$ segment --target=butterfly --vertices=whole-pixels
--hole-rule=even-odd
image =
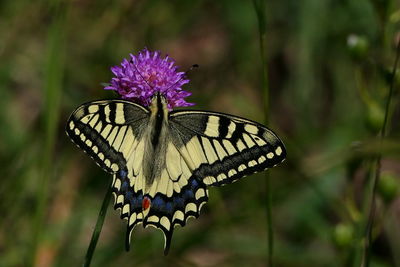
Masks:
[[[67,122],[66,131],[71,140],[82,149],[102,168],[113,175],[112,189],[115,199],[114,208],[120,211],[121,218],[127,220],[126,248],[129,249],[132,230],[136,225],[151,226],[161,229],[165,237],[164,254],[168,254],[175,225],[184,226],[190,217],[199,217],[200,209],[208,200],[208,186],[219,186],[231,183],[243,177],[275,166],[286,158],[286,150],[284,144],[270,129],[256,122],[235,116],[216,112],[189,110],[168,111],[166,98],[159,91],[151,98],[151,105],[147,107],[125,100],[106,100],[90,102],[80,106],[72,113]]]

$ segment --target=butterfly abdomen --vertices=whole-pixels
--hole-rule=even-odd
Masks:
[[[150,117],[149,124],[146,131],[147,136],[149,137],[144,140],[148,140],[145,145],[145,148],[143,160],[143,165],[144,174],[146,181],[146,188],[145,193],[149,193],[151,186],[155,180],[159,180],[161,175],[161,171],[165,168],[166,157],[166,153],[168,142],[169,135],[168,132],[168,124],[167,120],[168,116],[168,110],[165,102],[160,99],[162,98],[157,98],[157,101],[153,101],[150,110],[151,112]]]

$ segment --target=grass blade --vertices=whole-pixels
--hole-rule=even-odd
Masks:
[[[262,67],[262,93],[264,109],[265,122],[268,126],[269,118],[269,93],[268,76],[267,51],[267,45],[266,41],[267,37],[266,28],[266,9],[265,0],[253,0],[254,7],[256,12],[259,28],[259,43]],[[265,192],[266,214],[267,220],[268,246],[268,266],[273,266],[273,249],[274,245],[273,232],[272,219],[273,221],[271,202],[272,202],[270,176],[269,172],[265,172],[265,179],[266,183]]]

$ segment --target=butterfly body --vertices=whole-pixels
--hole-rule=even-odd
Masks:
[[[97,164],[105,170],[113,174],[113,191],[115,198],[114,208],[120,210],[122,218],[128,221],[126,244],[129,249],[131,232],[137,224],[153,226],[162,230],[165,237],[165,253],[168,252],[175,224],[183,227],[189,217],[198,217],[202,206],[208,199],[207,186],[217,186],[231,183],[242,177],[274,166],[284,160],[286,153],[283,143],[273,132],[264,126],[253,121],[226,114],[202,111],[168,111],[166,98],[157,92],[153,97],[149,108],[125,100],[108,100],[91,102],[78,107],[69,118],[66,131],[73,141],[94,159]]]

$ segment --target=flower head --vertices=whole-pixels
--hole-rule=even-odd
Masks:
[[[151,102],[151,97],[158,91],[164,95],[167,100],[169,109],[176,107],[181,107],[194,105],[183,100],[192,94],[180,88],[189,81],[185,76],[185,72],[178,72],[173,59],[167,56],[162,59],[160,52],[154,52],[144,49],[135,56],[130,53],[130,60],[124,59],[120,66],[115,66],[110,69],[116,75],[104,89],[117,91],[123,99],[129,100],[145,106],[149,106]]]

